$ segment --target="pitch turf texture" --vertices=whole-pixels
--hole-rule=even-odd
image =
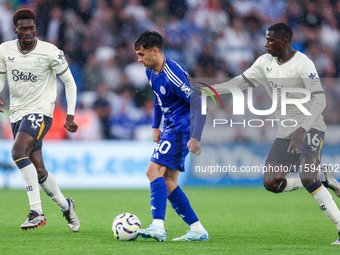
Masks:
[[[168,239],[165,243],[159,243],[152,239],[145,240],[141,238],[131,242],[124,242],[115,240],[111,230],[111,225],[114,218],[121,213],[128,212],[136,214],[140,219],[144,227],[148,227],[151,221],[148,190],[63,190],[64,195],[72,197],[75,201],[76,212],[81,221],[81,230],[77,233],[72,233],[69,228],[58,207],[41,191],[42,202],[47,224],[38,228],[25,231],[21,230],[20,225],[24,222],[29,211],[27,195],[24,190],[0,190],[0,254],[119,254],[219,254],[340,254],[340,246],[330,246],[337,239],[337,231],[334,225],[330,222],[319,208],[316,202],[306,190],[300,190],[283,194],[272,194],[261,188],[184,188],[199,218],[210,234],[210,242],[171,242],[173,238],[183,235],[189,227],[179,218],[168,203],[166,219],[166,227]],[[340,200],[331,192],[339,207]]]

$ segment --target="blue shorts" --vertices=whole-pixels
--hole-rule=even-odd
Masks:
[[[287,152],[291,141],[290,139],[280,138],[276,138],[272,146],[271,147],[266,160],[266,163],[272,162],[276,162],[289,167],[297,167],[300,163],[300,159],[304,157],[316,158],[320,163],[321,159],[321,152],[325,135],[324,132],[312,128],[307,132],[306,137],[303,143],[298,151],[294,153]]]
[[[14,138],[15,139],[18,132],[23,132],[28,134],[34,138],[35,143],[34,148],[31,153],[35,152],[33,151],[41,150],[42,146],[42,141],[44,137],[50,128],[52,124],[52,118],[46,116],[42,114],[31,114],[24,116],[20,121],[13,123],[11,123],[12,130]]]
[[[190,134],[181,134],[168,132],[166,133],[162,133],[160,141],[158,145],[155,149],[151,158],[151,161],[161,165],[163,165],[176,171],[178,170],[185,171],[184,167],[185,159],[189,152],[188,147],[187,149],[187,144],[190,139]]]

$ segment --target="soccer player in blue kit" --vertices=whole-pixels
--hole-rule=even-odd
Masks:
[[[176,212],[190,227],[190,230],[183,236],[173,239],[173,241],[208,241],[209,237],[208,233],[204,228],[192,208],[186,195],[177,184],[179,173],[184,170],[184,162],[189,150],[199,156],[200,150],[199,142],[205,121],[205,115],[201,115],[201,101],[195,90],[190,85],[188,81],[188,74],[182,66],[172,60],[165,57],[162,51],[163,43],[163,38],[159,33],[147,30],[139,36],[135,42],[135,49],[138,56],[138,61],[146,67],[146,73],[150,84],[154,93],[154,102],[153,139],[158,145],[152,155],[146,174],[150,182],[151,195],[150,199],[153,222],[148,228],[139,230],[138,235],[145,238],[153,238],[159,241],[166,241],[166,235],[164,226],[167,198]],[[191,131],[190,129],[190,105],[195,119]],[[159,128],[163,114],[164,122],[163,133]]]

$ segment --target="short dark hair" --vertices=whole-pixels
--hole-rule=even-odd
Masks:
[[[156,47],[160,50],[162,51],[163,43],[163,39],[161,35],[155,31],[146,30],[146,31],[141,34],[137,39],[135,42],[135,50],[139,50],[140,46],[144,46],[142,47],[146,49],[152,49],[150,48]]]
[[[274,32],[273,34],[274,36],[278,36],[282,38],[282,37],[288,39],[289,42],[291,42],[293,34],[293,32],[290,26],[285,23],[276,23],[268,28],[268,31],[272,31]]]
[[[33,19],[35,24],[35,15],[33,11],[29,9],[23,8],[25,9],[20,9],[15,12],[13,16],[13,22],[14,26],[18,26],[18,20],[23,19]]]

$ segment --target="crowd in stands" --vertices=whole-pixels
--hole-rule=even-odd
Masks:
[[[234,0],[228,1],[218,0],[30,0],[0,0],[0,38],[2,42],[17,38],[13,33],[12,16],[16,9],[26,7],[36,12],[37,38],[53,43],[64,51],[78,87],[78,101],[75,121],[79,124],[79,133],[68,135],[63,128],[65,112],[65,99],[63,85],[58,83],[58,97],[53,125],[47,137],[51,139],[137,139],[152,138],[151,126],[153,113],[153,94],[147,80],[144,67],[137,62],[137,57],[133,45],[137,36],[147,29],[159,32],[164,37],[164,54],[185,67],[193,78],[214,78],[221,82],[240,74],[250,66],[256,58],[265,53],[265,31],[271,25],[278,22],[287,22],[293,29],[293,48],[307,54],[314,62],[321,78],[327,98],[327,107],[323,114],[327,124],[340,124],[340,88],[339,84],[340,70],[340,0]],[[8,116],[2,114],[0,118],[2,131],[0,137],[11,138]],[[6,88],[1,94],[5,104],[9,105]],[[150,136],[145,136],[145,127]]]

